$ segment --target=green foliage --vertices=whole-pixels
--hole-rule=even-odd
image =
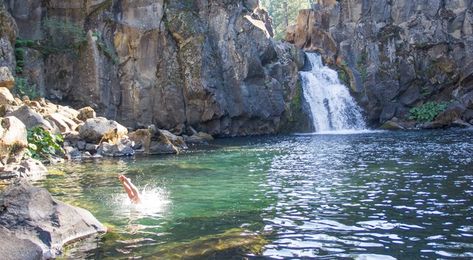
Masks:
[[[48,18],[43,21],[43,25],[44,31],[46,35],[45,40],[42,42],[41,46],[43,54],[58,53],[72,53],[76,54],[78,50],[87,40],[86,36],[86,32],[79,26],[74,23],[68,21],[64,21],[52,18]]]
[[[15,69],[17,74],[19,74],[23,73],[24,69],[24,65],[25,51],[23,48],[17,48],[15,49],[16,65],[16,69]]]
[[[16,39],[15,48],[26,48],[24,47],[31,48],[35,48],[38,44],[38,43],[32,40],[25,39],[19,38]]]
[[[31,99],[35,99],[39,96],[34,85],[30,85],[27,79],[22,77],[15,77],[15,86],[14,93],[20,97],[27,96]]]
[[[350,85],[349,78],[345,70],[343,69],[339,69],[338,72],[339,79],[341,83],[347,86],[349,86]]]
[[[368,53],[364,50],[358,59],[357,64],[357,69],[360,74],[362,81],[365,82],[367,78],[368,73],[367,68],[368,57]]]
[[[24,70],[25,60],[25,56],[26,50],[25,52],[25,47],[28,47],[30,44],[32,47],[32,43],[28,41],[28,42],[23,40],[19,38],[17,38],[15,45],[15,51],[16,65],[16,69],[15,69],[17,74],[22,74]]]
[[[36,127],[28,131],[28,135],[27,136],[29,145],[28,146],[28,155],[33,158],[41,160],[47,160],[55,156],[64,156],[64,151],[62,145],[64,141],[63,136],[59,134],[58,135],[52,134],[48,131],[40,127]]]
[[[312,1],[310,0],[262,0],[260,5],[267,9],[269,13],[273,20],[273,26],[275,33],[275,39],[284,39],[286,31],[288,25],[295,24],[297,16],[300,10],[309,8]]]
[[[409,119],[418,121],[419,122],[429,122],[433,121],[436,117],[448,107],[448,103],[444,102],[438,103],[432,102],[428,102],[422,105],[411,109],[410,111],[410,115]]]

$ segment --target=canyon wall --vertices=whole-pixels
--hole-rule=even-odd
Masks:
[[[302,10],[295,25],[287,31],[287,40],[308,51],[317,51],[323,54],[326,62],[338,68],[341,73],[341,78],[348,83],[364,108],[371,123],[378,124],[394,118],[406,118],[410,109],[428,101],[439,102],[450,102],[451,106],[458,107],[465,121],[473,121],[473,0],[381,0],[373,1],[351,0],[325,0],[315,4],[311,10]]]
[[[268,14],[258,6],[258,1],[242,0],[235,1],[225,0],[82,0],[4,0],[5,9],[12,15],[17,26],[13,31],[17,32],[16,46],[24,50],[20,69],[11,56],[3,58],[19,78],[25,78],[29,87],[35,88],[37,92],[49,99],[77,107],[92,106],[100,115],[115,119],[129,127],[134,128],[155,124],[158,128],[171,129],[177,133],[185,132],[189,127],[215,135],[224,136],[267,134],[308,128],[308,122],[304,114],[298,72],[304,64],[304,53],[290,44],[276,42],[270,37],[272,33]],[[0,47],[8,49],[6,53],[11,53],[15,45],[15,36],[6,35],[11,38],[2,41]]]

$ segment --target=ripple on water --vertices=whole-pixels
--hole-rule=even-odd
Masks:
[[[206,236],[224,233],[228,229],[240,227],[266,235],[267,243],[262,252],[263,257],[274,259],[301,258],[395,259],[472,258],[473,254],[473,176],[471,171],[473,154],[473,132],[440,131],[424,132],[402,132],[364,133],[353,135],[323,135],[262,137],[246,139],[219,140],[214,148],[177,156],[157,157],[135,160],[71,167],[62,175],[49,176],[41,183],[61,199],[91,210],[100,220],[111,223],[119,235],[104,241],[96,251],[88,250],[86,254],[72,255],[78,258],[96,258],[100,256],[112,258],[134,258],[145,257],[164,248],[182,245]],[[131,205],[116,179],[116,174],[123,171],[131,175],[136,184],[165,183],[142,193],[145,203],[141,206]]]

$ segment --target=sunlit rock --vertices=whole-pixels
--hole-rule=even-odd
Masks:
[[[26,182],[21,182],[20,184],[11,186],[0,195],[0,228],[8,229],[12,235],[19,239],[26,239],[31,241],[42,249],[43,258],[54,258],[61,254],[63,245],[78,239],[99,233],[103,233],[107,230],[102,224],[93,217],[91,213],[83,209],[70,206],[53,198],[46,189],[33,187]],[[9,257],[5,251],[0,251],[0,258],[4,259]]]

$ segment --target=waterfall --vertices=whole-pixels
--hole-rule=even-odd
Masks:
[[[360,107],[355,102],[346,86],[341,83],[338,77],[338,73],[323,64],[321,56],[315,53],[307,53],[310,62],[312,67],[311,71],[300,72],[303,84],[304,97],[309,104],[316,132],[338,131],[349,130],[362,130],[367,128],[363,118]]]

